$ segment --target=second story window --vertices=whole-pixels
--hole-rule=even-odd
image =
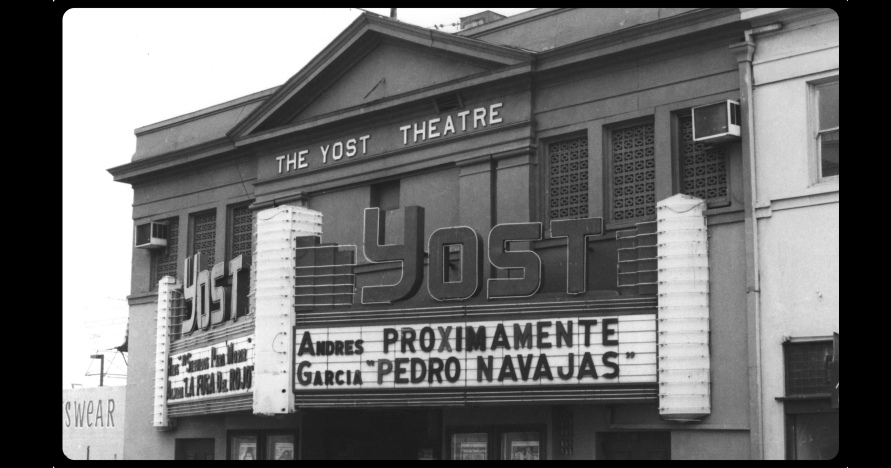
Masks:
[[[177,277],[179,224],[178,218],[173,218],[167,221],[167,246],[154,252],[152,258],[154,275],[151,290],[157,289],[158,282],[165,276]]]
[[[705,142],[694,142],[693,137],[693,129],[692,116],[688,115],[679,118],[680,148],[680,159],[682,183],[681,192],[687,195],[693,196],[706,200],[711,208],[730,205],[730,198],[728,184],[727,157],[727,145],[723,144],[710,145]]]
[[[190,251],[190,255],[200,252],[202,253],[202,261],[206,261],[204,268],[211,269],[216,261],[215,255],[216,245],[216,211],[212,211],[192,216],[192,239]]]
[[[815,86],[815,99],[817,111],[817,118],[816,145],[819,157],[820,178],[839,176],[839,81],[835,81]]]
[[[656,171],[654,123],[649,123],[615,129],[609,132],[610,141],[609,145],[610,151],[609,158],[610,196],[609,221],[617,224],[636,223],[654,219],[656,212]]]
[[[589,150],[587,136],[549,143],[547,147],[548,175],[546,179],[546,187],[548,214],[549,220],[587,218],[589,213]]]
[[[229,237],[231,243],[230,250],[230,260],[235,258],[240,255],[253,253],[252,252],[253,212],[246,206],[233,208],[231,211],[231,231]]]

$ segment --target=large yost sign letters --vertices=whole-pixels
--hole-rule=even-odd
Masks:
[[[428,294],[437,301],[461,301],[476,296],[485,286],[487,299],[515,299],[533,297],[541,288],[543,265],[538,254],[530,250],[512,250],[510,244],[514,242],[529,242],[542,240],[543,226],[541,222],[498,224],[488,233],[484,258],[483,242],[476,230],[466,226],[437,229],[427,240],[429,260]],[[377,208],[365,209],[364,238],[364,255],[370,263],[400,263],[402,268],[401,279],[394,285],[362,287],[361,300],[362,304],[387,304],[410,298],[417,293],[423,284],[424,228],[424,208],[410,205],[405,210],[403,243],[399,245],[381,245],[381,211]],[[567,238],[566,256],[566,272],[567,294],[573,295],[586,293],[587,280],[588,238],[603,235],[603,222],[601,218],[550,221],[551,238]],[[523,271],[521,278],[491,278],[482,285],[484,260],[499,269]],[[449,252],[457,248],[461,257],[461,272],[454,281],[447,272]]]
[[[184,261],[184,277],[183,297],[189,316],[183,319],[181,333],[186,335],[220,325],[230,320],[234,321],[248,313],[248,296],[251,255],[242,254],[228,262],[219,262],[210,269],[202,269],[202,254],[199,252]]]

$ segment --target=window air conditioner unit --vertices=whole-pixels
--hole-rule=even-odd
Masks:
[[[739,140],[741,135],[740,122],[740,107],[738,102],[729,100],[692,109],[693,117],[693,138],[695,142],[719,143]]]
[[[136,226],[136,248],[153,249],[163,248],[167,246],[168,228],[167,223],[161,222],[149,222],[151,223],[141,224]]]

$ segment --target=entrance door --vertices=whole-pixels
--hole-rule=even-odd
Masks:
[[[350,460],[417,460],[421,458],[440,458],[441,433],[441,419],[437,410],[331,410],[308,411],[304,414],[303,459]]]
[[[175,443],[175,460],[214,460],[214,439],[177,439]]]
[[[671,447],[670,432],[635,432],[633,433],[603,433],[598,435],[601,441],[602,456],[607,460],[670,460]]]

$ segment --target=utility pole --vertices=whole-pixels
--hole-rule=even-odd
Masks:
[[[97,355],[91,355],[92,360],[93,359],[99,359],[100,361],[100,387],[102,387],[104,383],[104,355],[100,354],[95,354]]]
[[[397,19],[397,8],[391,8],[390,11],[390,17],[394,19]]]

